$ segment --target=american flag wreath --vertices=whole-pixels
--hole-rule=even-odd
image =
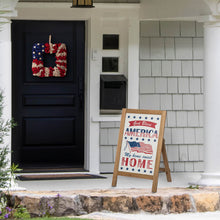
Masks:
[[[33,45],[32,54],[32,59],[33,57],[32,64],[32,68],[33,76],[44,77],[63,77],[66,75],[67,69],[67,52],[66,45],[63,43],[54,44],[50,43],[44,43],[46,44],[40,43],[36,43]],[[56,66],[52,67],[44,67],[44,62],[43,58],[45,54],[55,54],[56,62],[55,60]]]

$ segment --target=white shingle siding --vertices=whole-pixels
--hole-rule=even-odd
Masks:
[[[204,24],[202,23],[197,23],[196,21],[196,36],[199,37],[203,37],[204,33]]]
[[[159,77],[161,78],[156,78],[155,81],[155,91],[157,94],[160,93],[166,93],[168,92],[167,85],[167,78],[165,78]]]
[[[187,127],[187,112],[185,111],[178,111],[176,112],[177,118],[177,127]]]
[[[162,76],[171,76],[171,72],[172,68],[171,61],[162,61]]]
[[[203,160],[204,155],[203,148],[203,55],[203,24],[189,21],[144,21],[139,23],[141,28],[140,37],[140,84],[139,109],[152,109],[167,110],[167,115],[166,126],[164,136],[166,143],[169,165],[172,172],[197,172],[205,170]],[[100,172],[113,172],[115,158],[120,124],[119,122],[100,122]]]
[[[150,22],[141,22],[141,37],[159,37],[159,22],[157,21],[154,21]]]
[[[194,37],[195,35],[196,29],[195,25],[197,24],[195,22],[191,22],[184,21],[180,22],[180,28],[181,36],[184,37]]]
[[[185,166],[184,162],[178,162],[174,163],[174,170],[172,171],[176,172],[180,172],[184,171],[184,164]]]
[[[101,122],[100,125],[100,172],[113,172],[117,146],[120,123],[121,122]]]
[[[151,59],[165,59],[165,54],[164,43],[164,39],[162,38],[151,38],[150,41],[150,55]]]
[[[184,170],[188,171],[189,172],[193,172],[194,170],[194,163],[192,162],[188,162],[183,165],[185,165]]]
[[[193,76],[198,77],[196,76],[200,77],[203,77],[203,61],[199,61],[195,60],[194,62],[193,60]]]
[[[140,107],[142,109],[154,109],[167,110],[167,118],[165,131],[164,135],[166,142],[169,163],[171,171],[177,172],[182,171],[190,172],[195,171],[203,171],[203,79],[203,24],[191,21],[143,21],[139,24],[141,29],[140,36]],[[148,86],[148,88],[143,87]]]
[[[118,136],[119,132],[117,128],[109,128],[108,131],[108,144],[111,145],[117,145],[118,140]]]
[[[168,94],[168,96],[166,93],[165,95],[161,95],[160,103],[161,109],[162,110],[172,110],[172,96]]]
[[[140,77],[143,77],[141,76],[145,77],[147,76],[151,76],[151,71],[152,73],[151,68],[151,61],[140,61]],[[199,68],[198,66],[197,70]],[[199,71],[200,70],[196,71],[199,72]]]
[[[140,83],[140,92],[143,94],[149,93],[153,93],[154,95],[155,89],[155,79],[153,78],[141,78]]]
[[[180,27],[179,22],[175,21],[171,23],[172,22],[166,21],[161,21],[160,24],[160,29],[161,37],[176,37],[180,36]]]
[[[173,110],[182,110],[183,103],[182,99],[183,101],[182,95],[178,95],[177,93],[177,95],[175,94],[171,95],[173,96]]]
[[[178,82],[179,93],[189,93],[189,78],[180,78],[179,77]]]
[[[203,110],[203,95],[201,94],[197,95],[195,95],[195,110]]]
[[[168,59],[175,59],[175,47],[174,38],[165,38],[165,58]]]
[[[192,49],[192,38],[175,38],[175,43],[176,49],[175,47],[176,53],[176,59],[185,60],[193,59],[192,58],[192,53],[193,55],[192,51],[193,47]]]
[[[196,172],[200,172],[204,171],[204,162],[199,162],[195,163],[194,161],[194,171]]]
[[[100,132],[100,145],[107,145],[108,143],[108,129],[101,129]]]
[[[189,159],[188,157],[189,153],[188,155],[188,150],[187,145],[179,145],[179,153],[180,161],[188,161]]]
[[[176,113],[175,111],[167,111],[167,124],[168,122],[167,126],[170,127],[176,127],[177,126]]]
[[[161,61],[153,61],[151,62],[152,70],[152,76],[161,76],[162,74],[162,70]]]
[[[170,61],[172,62],[172,76],[179,76],[177,77],[181,76],[181,61],[175,60]]]
[[[101,164],[103,162],[112,163],[113,161],[113,147],[109,146],[108,147],[104,146],[101,146],[100,149],[100,160]]]
[[[149,95],[142,95],[141,93],[140,98],[140,108],[143,109],[160,109],[160,99],[161,95],[153,95],[155,94]]]
[[[141,38],[140,40],[140,44],[144,46],[140,47],[140,58],[143,59],[149,59],[150,57],[150,39],[148,38]]]
[[[182,68],[182,76],[192,76],[193,74],[193,67],[191,59],[190,61],[186,60],[188,61],[182,61],[182,66],[181,64]]]
[[[179,151],[178,146],[172,145],[174,146],[169,146],[167,149],[167,154],[170,160],[173,161],[179,161]]]
[[[193,58],[196,59],[203,59],[203,38],[193,38]]]
[[[175,78],[168,78],[168,93],[173,93],[174,94],[178,92],[178,85],[177,80],[179,79]]]

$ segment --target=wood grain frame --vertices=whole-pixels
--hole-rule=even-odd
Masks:
[[[167,157],[165,145],[165,140],[163,139],[164,135],[164,131],[166,116],[166,111],[154,110],[150,110],[130,109],[123,109],[122,112],[120,128],[118,142],[116,155],[115,162],[113,177],[112,181],[112,185],[114,188],[117,184],[117,177],[118,175],[123,176],[135,177],[153,180],[152,188],[152,192],[157,192],[158,179],[159,171],[165,171],[167,175],[167,179],[170,183],[171,181],[171,177]],[[127,112],[128,113],[155,115],[161,115],[161,116],[158,141],[157,148],[155,166],[153,175],[142,174],[130,172],[127,172],[119,171],[119,164],[121,152],[122,142],[124,135],[124,133],[123,135],[126,117]],[[160,161],[161,153],[163,153],[162,157],[163,156],[165,168],[160,169]]]

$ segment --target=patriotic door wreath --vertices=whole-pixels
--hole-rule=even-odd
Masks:
[[[66,75],[67,67],[67,52],[66,45],[63,43],[53,44],[50,42],[51,36],[49,39],[49,43],[41,44],[43,43],[36,43],[33,45],[32,54],[33,58],[32,63],[32,68],[33,76],[44,77],[63,77]],[[56,59],[55,64],[56,62],[56,66],[52,67],[44,67],[44,59],[43,61],[44,54],[55,54]]]

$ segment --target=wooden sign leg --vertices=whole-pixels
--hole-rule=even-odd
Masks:
[[[113,175],[112,183],[112,187],[115,187],[117,184],[117,178],[118,176],[116,172],[114,172]]]
[[[154,193],[158,192],[157,191],[158,183],[158,178],[160,167],[160,163],[161,153],[163,145],[163,140],[162,142],[158,148],[157,151],[156,161],[153,178],[152,191]]]
[[[158,179],[159,171],[155,172],[154,174],[152,188],[152,192],[155,193],[157,192],[158,183]]]
[[[168,182],[172,182],[170,171],[168,161],[166,150],[165,144],[165,140],[163,138],[162,152],[163,160],[165,168],[166,175],[167,179]]]

